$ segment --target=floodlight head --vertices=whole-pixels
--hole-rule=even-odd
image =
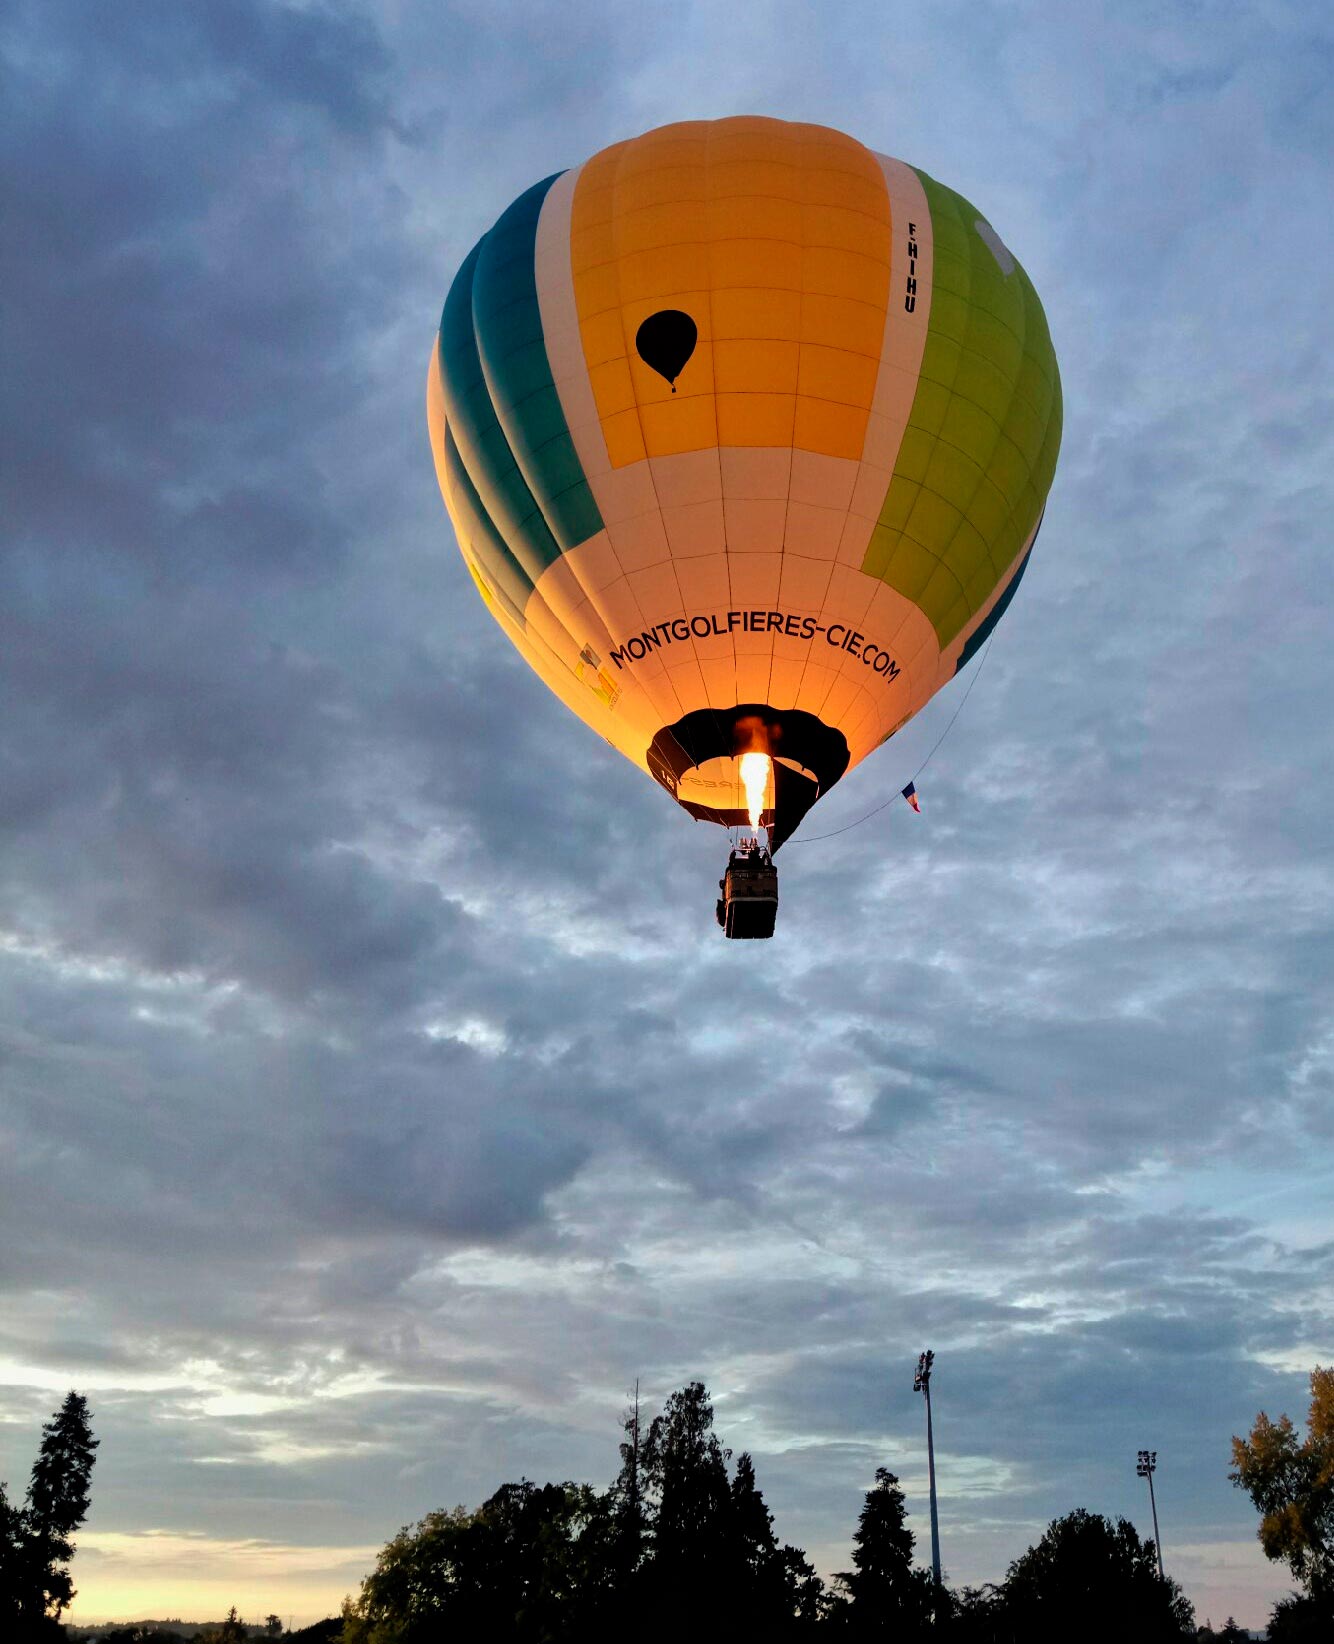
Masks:
[[[1137,1476],[1148,1477],[1156,1468],[1156,1451],[1140,1450],[1137,1454]]]
[[[914,1382],[914,1391],[925,1392],[928,1388],[934,1356],[933,1350],[926,1350],[919,1357]]]

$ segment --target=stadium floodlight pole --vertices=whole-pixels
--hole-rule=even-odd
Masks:
[[[1160,1580],[1164,1579],[1161,1544],[1159,1533],[1153,1479],[1156,1468],[1157,1451],[1139,1450],[1137,1462],[1137,1475],[1148,1479],[1151,1503],[1155,1545]]]
[[[933,1351],[927,1350],[920,1354],[914,1381],[914,1390],[924,1394],[926,1403],[932,1562],[933,1583],[937,1589],[941,1584],[936,1483],[934,1457],[930,1382],[934,1356]]]

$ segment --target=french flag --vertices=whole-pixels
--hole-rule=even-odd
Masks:
[[[907,786],[902,790],[902,796],[916,813],[921,814],[920,802],[913,782],[909,782]]]

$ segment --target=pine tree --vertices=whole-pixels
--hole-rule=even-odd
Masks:
[[[773,1532],[773,1518],[757,1485],[751,1456],[744,1452],[738,1457],[731,1487],[731,1532],[732,1551],[726,1578],[730,1592],[730,1606],[740,1635],[780,1641],[804,1635],[820,1616],[823,1585],[799,1548],[779,1547]]]
[[[98,1442],[92,1435],[86,1399],[72,1390],[53,1419],[44,1426],[42,1444],[32,1472],[28,1495],[28,1517],[30,1530],[42,1536],[70,1538],[86,1516],[90,1501],[90,1478]]]
[[[618,1571],[628,1582],[639,1569],[645,1554],[648,1534],[648,1513],[645,1499],[644,1452],[638,1380],[636,1380],[633,1405],[625,1411],[622,1422],[624,1438],[620,1444],[621,1469],[612,1488],[615,1505],[616,1557]]]
[[[695,1382],[671,1395],[662,1413],[652,1421],[643,1451],[643,1476],[651,1497],[652,1566],[646,1596],[654,1625],[661,1637],[674,1637],[678,1631],[716,1630],[728,1605],[728,1555],[731,1542],[731,1501],[727,1452],[713,1431],[713,1409],[703,1384]]]
[[[925,1628],[934,1603],[930,1574],[912,1566],[915,1535],[907,1526],[904,1495],[894,1474],[883,1467],[876,1470],[874,1487],[866,1496],[854,1539],[853,1570],[837,1577],[851,1599],[846,1617],[855,1636],[909,1639]]]
[[[753,1579],[759,1579],[778,1551],[772,1529],[772,1516],[756,1484],[753,1462],[749,1454],[744,1451],[738,1458],[731,1487],[732,1527],[739,1562],[743,1570]]]
[[[233,1605],[224,1621],[216,1628],[209,1629],[202,1637],[209,1644],[240,1644],[249,1637],[246,1626],[239,1617],[237,1608]]]
[[[55,1622],[75,1593],[68,1566],[74,1554],[73,1535],[88,1512],[90,1478],[98,1442],[92,1435],[86,1399],[72,1391],[45,1428],[22,1511],[17,1511],[0,1497],[0,1617],[14,1620],[20,1637],[39,1638],[46,1632],[58,1633]]]

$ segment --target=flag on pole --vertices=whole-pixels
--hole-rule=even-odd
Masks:
[[[910,781],[902,791],[902,796],[916,813],[921,814],[921,808],[914,783]]]

